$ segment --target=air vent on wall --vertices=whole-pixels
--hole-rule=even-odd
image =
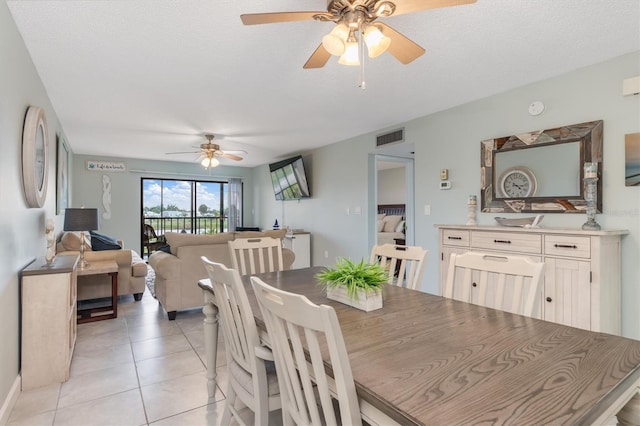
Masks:
[[[395,130],[388,133],[376,136],[376,147],[378,147],[389,144],[404,141],[404,127],[399,129]]]

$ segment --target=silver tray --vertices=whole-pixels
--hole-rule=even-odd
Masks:
[[[543,220],[544,215],[538,215],[534,217],[520,218],[513,218],[495,217],[496,222],[502,226],[515,227],[523,227],[527,228],[534,227],[539,227],[539,223]]]

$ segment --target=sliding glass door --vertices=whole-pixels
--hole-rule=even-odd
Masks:
[[[174,232],[204,234],[213,234],[229,231],[229,194],[227,182],[141,178],[142,203],[141,210],[141,229],[146,224],[151,226],[159,238],[166,232]],[[145,247],[144,234],[142,247]],[[144,248],[144,254],[148,254]]]

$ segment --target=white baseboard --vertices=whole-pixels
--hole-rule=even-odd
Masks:
[[[5,400],[0,409],[0,425],[4,426],[9,422],[9,418],[19,396],[21,391],[21,377],[22,376],[18,375],[15,380]]]

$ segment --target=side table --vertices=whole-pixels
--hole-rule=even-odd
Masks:
[[[97,321],[107,319],[117,318],[117,302],[118,290],[117,285],[118,265],[114,260],[107,261],[92,261],[89,266],[84,268],[77,268],[77,276],[86,276],[104,274],[111,276],[112,285],[111,306],[103,306],[84,309],[78,308],[78,324]]]

